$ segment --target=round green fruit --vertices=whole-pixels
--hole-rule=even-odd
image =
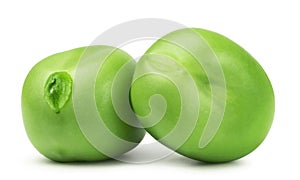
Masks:
[[[143,129],[134,127],[130,125],[124,120],[119,117],[114,104],[122,104],[117,107],[124,111],[131,108],[125,107],[129,102],[128,98],[131,79],[134,72],[135,64],[134,60],[126,53],[118,49],[107,46],[90,46],[71,50],[49,56],[34,66],[29,73],[24,83],[22,94],[22,110],[24,123],[26,131],[30,140],[36,149],[42,154],[52,160],[61,162],[84,161],[91,161],[104,160],[124,153],[135,147],[142,139],[145,132]],[[114,91],[114,86],[115,78],[119,76],[123,77],[124,82],[115,87],[119,89]],[[118,103],[113,103],[113,97],[124,97],[126,98],[117,99]],[[92,103],[86,98],[91,97]],[[113,94],[118,91],[121,94]],[[103,131],[108,132],[103,135]],[[99,124],[100,120],[103,124]]]
[[[207,30],[187,28],[171,32],[157,41],[150,47],[137,64],[131,88],[131,101],[133,108],[141,123],[152,136],[168,147],[185,156],[198,160],[208,162],[225,162],[238,159],[246,155],[259,146],[266,136],[272,124],[275,103],[272,86],[265,72],[255,59],[236,43],[221,35]]]

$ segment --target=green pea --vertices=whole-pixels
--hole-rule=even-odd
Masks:
[[[186,157],[207,162],[225,162],[238,159],[248,154],[260,145],[265,138],[271,126],[273,118],[275,101],[272,86],[264,70],[254,58],[240,46],[222,35],[207,30],[187,28],[171,32],[154,43],[139,61],[134,75],[131,90],[131,100],[133,108],[142,124],[151,135],[165,145]]]
[[[134,71],[135,63],[133,59],[126,53],[118,49],[107,46],[92,46],[88,47],[79,48],[55,54],[44,59],[34,66],[29,73],[24,83],[22,94],[22,106],[23,118],[26,131],[30,140],[36,149],[42,154],[52,160],[61,162],[84,161],[91,161],[104,160],[124,153],[135,147],[142,139],[145,133],[144,129],[138,128],[133,126],[125,120],[121,118],[116,110],[117,106],[126,113],[130,113],[129,101],[128,97],[131,80]],[[121,84],[114,85],[115,78],[119,76],[126,77]],[[119,102],[114,102],[113,97],[124,97],[126,98],[114,98]],[[91,100],[87,99],[91,96]]]

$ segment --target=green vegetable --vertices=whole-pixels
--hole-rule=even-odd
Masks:
[[[129,97],[129,88],[135,65],[134,60],[126,53],[118,49],[107,46],[93,46],[74,49],[53,55],[46,58],[33,67],[29,73],[24,83],[22,94],[22,108],[24,123],[29,139],[37,150],[42,154],[52,160],[62,162],[104,160],[124,153],[135,147],[142,139],[145,133],[144,129],[134,127],[130,125],[116,113],[115,104],[122,104],[117,107],[127,113],[130,108],[124,106],[130,103],[128,98],[118,99],[118,103],[113,102],[112,97],[125,96]],[[127,77],[122,84],[117,84],[118,91],[114,90],[114,81],[117,76]],[[85,95],[88,92],[95,92],[87,95],[91,96],[96,110],[89,108],[90,104]],[[93,67],[96,73],[93,78],[91,74]],[[92,128],[102,126],[103,130]],[[104,131],[111,133],[109,134],[100,134]],[[97,115],[101,118],[90,116],[93,114]],[[94,82],[90,85],[84,82]],[[130,68],[123,70],[125,66]],[[116,95],[114,92],[122,93]],[[81,105],[84,108],[78,109]],[[122,71],[121,75],[118,71]]]
[[[131,100],[133,108],[144,127],[152,136],[168,147],[185,156],[198,160],[209,162],[226,162],[241,158],[254,150],[265,138],[271,126],[274,112],[274,93],[270,82],[265,72],[255,59],[240,46],[222,35],[206,30],[196,29],[184,29],[172,32],[161,38],[151,46],[137,64],[131,88]]]

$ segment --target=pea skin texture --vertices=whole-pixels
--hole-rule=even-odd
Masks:
[[[275,104],[272,86],[264,70],[252,56],[241,47],[226,37],[211,31],[194,28],[188,28],[171,32],[155,42],[147,51],[137,64],[131,88],[131,98],[132,106],[140,121],[149,133],[163,144],[184,156],[197,160],[215,163],[236,160],[248,154],[260,145],[265,138],[272,124]]]
[[[115,111],[112,100],[112,88],[114,77],[123,66],[128,63],[132,67],[131,70],[123,71],[123,76],[132,76],[135,64],[134,60],[126,53],[118,49],[107,46],[93,46],[87,47],[79,48],[55,54],[44,59],[34,66],[29,73],[24,83],[22,94],[22,108],[23,120],[27,134],[31,142],[40,153],[52,160],[62,162],[85,161],[93,161],[104,160],[114,156],[120,155],[134,148],[143,138],[145,132],[144,129],[134,127],[121,120]],[[76,115],[75,100],[78,105],[83,104],[84,106],[80,111],[88,115],[92,114],[92,110],[88,108],[88,104],[86,100],[80,96],[73,97],[75,88],[77,94],[83,94],[90,89],[82,84],[78,84],[75,75],[78,68],[79,61],[83,58],[83,53],[89,61],[86,67],[80,68],[89,71],[89,68],[96,66],[100,59],[105,59],[96,75],[91,81],[94,82],[93,87],[97,89],[91,95],[94,99],[97,113],[102,118],[105,128],[112,134],[109,138],[102,135],[97,136],[97,130],[91,129],[89,133],[95,134],[93,140],[103,144],[109,145],[110,154],[103,152],[94,144],[89,141],[88,137],[82,129],[90,126],[89,120],[94,116],[87,116],[90,118],[80,119],[80,125]],[[112,143],[111,137],[119,139],[126,142],[130,142],[130,145]],[[120,92],[127,89],[126,82],[117,86]],[[80,76],[84,81],[89,81],[89,74],[85,73]],[[106,57],[102,57],[105,53],[110,55]],[[130,79],[127,83],[130,85]],[[127,93],[129,97],[129,89]]]

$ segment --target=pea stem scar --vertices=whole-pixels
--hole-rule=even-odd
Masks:
[[[72,79],[70,75],[66,72],[55,72],[49,76],[46,82],[44,89],[44,97],[47,103],[52,110],[56,113],[60,113],[60,111],[64,106],[70,98],[70,97],[72,90]]]

